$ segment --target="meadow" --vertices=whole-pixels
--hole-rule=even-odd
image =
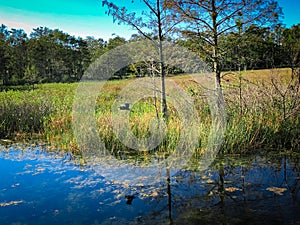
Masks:
[[[274,151],[278,152],[287,151],[299,151],[300,147],[300,88],[296,81],[291,80],[291,73],[289,69],[274,69],[272,70],[257,70],[238,73],[234,72],[226,72],[222,74],[224,99],[226,103],[227,123],[224,142],[221,147],[222,153],[241,154],[254,153],[264,151]],[[24,90],[8,90],[0,92],[0,140],[2,144],[21,143],[44,143],[55,149],[59,149],[77,154],[82,150],[78,146],[74,137],[72,126],[72,104],[78,83],[65,84],[61,83],[39,84]],[[121,143],[113,132],[110,111],[116,97],[121,90],[133,80],[128,79],[107,81],[97,99],[95,113],[99,135],[105,146],[113,152],[130,151]],[[166,78],[173,80],[185,90],[192,98],[199,117],[199,136],[197,142],[197,152],[201,153],[202,149],[206,147],[211,120],[210,109],[200,87],[187,75],[182,75]],[[131,107],[130,117],[129,121],[133,134],[140,138],[148,137],[150,120],[157,117],[160,108],[159,99],[149,97],[138,102]],[[168,153],[177,147],[182,127],[180,117],[174,107],[170,103],[169,108],[170,115],[167,124],[166,135],[161,144],[155,149],[159,152]],[[137,154],[145,154],[145,152],[138,152]]]

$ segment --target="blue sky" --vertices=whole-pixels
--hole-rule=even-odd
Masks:
[[[102,7],[102,0],[26,0],[0,0],[0,24],[4,24],[11,28],[24,29],[29,35],[33,28],[41,26],[45,26],[53,29],[58,28],[72,35],[84,37],[89,36],[93,36],[97,38],[102,38],[106,40],[113,36],[111,34],[116,34],[122,37],[129,38],[135,31],[129,27],[123,25],[121,26],[113,22],[111,17],[105,14],[106,9]],[[279,4],[283,9],[285,18],[283,23],[290,27],[291,25],[300,23],[300,0],[278,0]],[[125,0],[117,0],[114,2],[124,5]],[[128,5],[131,5],[131,0],[126,0]]]

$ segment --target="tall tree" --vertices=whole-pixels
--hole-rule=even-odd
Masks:
[[[107,43],[102,39],[101,38],[97,39],[93,38],[95,37],[88,36],[86,39],[88,51],[89,51],[90,59],[93,62],[97,59],[105,52],[105,48]]]
[[[35,29],[33,29],[33,31],[30,35],[30,39],[28,45],[29,45],[28,52],[30,60],[32,65],[35,65],[36,69],[38,72],[40,80],[40,82],[46,82],[50,81],[49,71],[50,66],[49,66],[51,58],[50,50],[51,48],[51,42],[49,37],[50,33],[51,32],[49,28],[45,27],[39,27]]]
[[[10,32],[10,36],[8,40],[9,46],[9,60],[8,71],[12,84],[18,84],[23,79],[24,73],[28,63],[27,52],[27,39],[28,41],[27,35],[24,30],[20,29],[11,29]]]
[[[221,65],[223,49],[220,48],[220,37],[228,32],[237,30],[238,26],[248,26],[254,23],[259,24],[261,23],[266,25],[276,23],[282,11],[275,0],[196,0],[165,0],[168,7],[173,10],[174,14],[177,14],[185,20],[184,27],[182,34],[188,37],[195,37],[201,39],[205,46],[206,53],[211,60],[216,78],[216,84],[218,87],[221,83]]]
[[[111,38],[109,39],[105,49],[107,51],[111,50],[126,43],[126,42],[125,38],[124,38],[117,36],[113,38]],[[129,55],[128,52],[118,52],[116,56],[117,57],[118,57],[119,62],[125,62],[127,58],[128,60]],[[121,68],[120,70],[116,72],[117,77],[114,78],[118,78],[122,79],[125,75],[126,77],[126,72],[128,69],[128,67],[124,67],[126,68]]]
[[[53,30],[46,27],[39,27],[30,34],[31,38],[28,43],[29,49],[28,53],[30,58],[31,63],[30,64],[35,66],[35,67],[38,72],[41,82],[63,82],[78,81],[81,77],[88,66],[90,62],[91,56],[88,47],[87,41],[81,38],[77,38],[57,29]]]
[[[284,36],[283,45],[286,52],[287,60],[287,62],[289,66],[292,70],[292,77],[294,78],[298,77],[299,84],[300,82],[300,24],[292,26],[290,29],[286,29],[284,32]]]
[[[232,32],[228,34],[220,39],[220,49],[223,49],[223,58],[221,70],[225,67],[225,69],[236,70],[240,71],[243,67],[244,71],[248,68],[272,68],[280,65],[280,61],[278,57],[281,50],[279,42],[276,37],[275,32],[273,32],[268,28],[259,27],[255,25],[252,25],[245,30],[242,26],[239,26],[237,32]]]
[[[113,16],[115,22],[116,19],[120,23],[127,24],[135,29],[145,38],[152,41],[157,46],[159,55],[159,66],[158,70],[161,78],[161,97],[162,115],[165,120],[168,116],[168,111],[166,97],[165,77],[166,75],[163,52],[163,42],[167,37],[170,31],[176,26],[177,22],[173,20],[171,15],[163,0],[141,0],[141,2],[147,10],[144,11],[140,17],[134,12],[130,12],[124,7],[119,7],[110,1],[105,0],[101,3],[108,8],[108,14]]]
[[[0,28],[0,79],[4,85],[8,84],[8,75],[7,71],[8,63],[9,58],[8,57],[9,45],[8,47],[9,32],[4,24],[2,24]]]

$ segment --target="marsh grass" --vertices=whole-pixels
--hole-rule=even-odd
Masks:
[[[225,138],[221,150],[226,153],[248,153],[265,149],[270,150],[275,149],[290,149],[299,150],[300,144],[300,90],[299,85],[290,80],[290,74],[288,70],[265,70],[261,71],[251,71],[240,74],[234,73],[228,73],[223,76],[223,89],[227,110],[227,128]],[[58,148],[77,153],[81,152],[73,136],[72,123],[72,104],[77,84],[44,84],[36,85],[34,90],[26,90],[6,91],[0,92],[0,139],[10,139],[14,141],[39,139],[37,140],[52,143],[53,148]],[[151,151],[133,151],[120,142],[113,130],[110,111],[117,95],[131,80],[114,80],[106,83],[97,99],[95,112],[99,135],[106,147],[113,154],[120,158],[124,158],[124,154],[130,158],[139,157],[146,161],[150,160],[151,156],[166,157],[177,147],[182,129],[181,120],[175,108],[171,105],[169,106],[170,118],[166,123],[167,128],[165,137],[160,145]],[[182,87],[193,98],[195,107],[198,113],[199,121],[199,135],[196,154],[200,154],[207,144],[207,140],[211,124],[210,109],[200,87],[187,76],[178,76],[167,79],[172,79]],[[132,133],[139,138],[147,138],[150,133],[149,126],[151,120],[155,120],[160,109],[159,103],[155,102],[155,98],[146,98],[139,101],[131,107],[129,122]]]
[[[233,74],[230,79],[226,82],[226,87],[224,93],[227,105],[228,119],[227,133],[224,144],[224,149],[228,152],[235,152],[239,151],[246,152],[250,150],[253,151],[263,149],[299,149],[300,133],[300,126],[299,122],[300,114],[300,96],[299,83],[295,80],[291,80],[291,75],[288,70],[284,69],[274,70],[254,71],[242,74],[242,79],[241,86],[237,85],[237,74]]]
[[[33,92],[13,91],[9,91],[1,94],[0,117],[0,136],[3,138],[22,137],[29,137],[34,134],[40,134],[44,131],[43,126],[44,121],[48,118],[53,111],[53,106],[48,99],[38,98]]]

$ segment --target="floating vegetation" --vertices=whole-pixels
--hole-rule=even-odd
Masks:
[[[0,201],[0,207],[6,207],[11,206],[18,205],[24,202],[22,201],[24,200],[20,200],[18,201],[13,201],[7,202],[3,202],[1,203]]]
[[[230,192],[241,191],[241,189],[236,187],[227,187],[226,189],[225,187],[225,191]]]
[[[284,192],[288,190],[285,188],[273,187],[269,187],[265,189],[267,190],[274,193],[278,195],[283,195]]]

